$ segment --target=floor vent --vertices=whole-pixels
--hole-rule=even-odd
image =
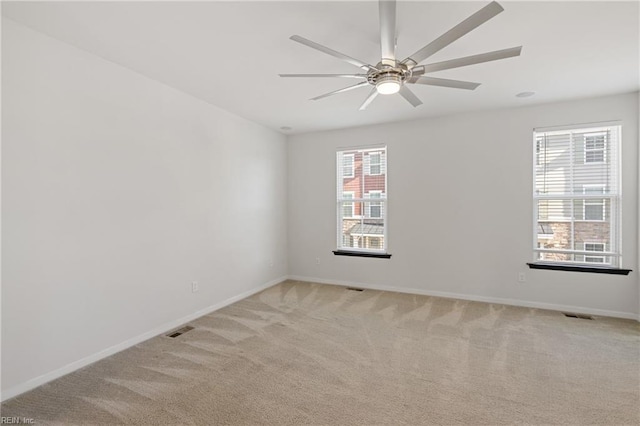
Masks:
[[[360,292],[364,291],[364,289],[351,287],[347,287],[347,290],[352,291],[356,291]]]
[[[173,331],[166,335],[169,337],[174,338],[175,338],[189,331],[194,329],[194,327],[190,326],[186,326],[174,331]]]
[[[593,317],[588,315],[572,313],[564,313],[563,311],[563,313],[566,317],[573,318],[591,320],[593,320]]]

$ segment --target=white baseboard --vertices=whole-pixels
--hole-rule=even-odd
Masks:
[[[268,282],[258,287],[242,293],[178,319],[163,324],[149,331],[69,364],[65,366],[32,379],[8,389],[1,394],[0,401],[5,401],[86,366],[114,354],[161,334],[163,334],[177,327],[202,316],[218,310],[266,289],[286,280],[288,277],[284,276]]]
[[[293,280],[334,285],[355,287],[368,289],[439,297],[508,305],[559,311],[609,317],[629,319],[640,321],[640,315],[634,313],[604,310],[578,306],[554,304],[514,299],[501,298],[436,291],[413,288],[388,286],[341,280],[331,280],[313,277],[290,275],[288,279]]]

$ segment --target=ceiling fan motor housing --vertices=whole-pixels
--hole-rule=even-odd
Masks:
[[[403,84],[410,72],[407,68],[395,61],[393,66],[382,62],[377,65],[375,70],[371,70],[367,75],[367,79],[370,84],[376,87],[381,94],[387,94],[396,93]]]
[[[376,86],[382,84],[394,82],[401,85],[404,80],[404,77],[401,73],[393,72],[387,72],[381,73],[376,76],[375,81]]]

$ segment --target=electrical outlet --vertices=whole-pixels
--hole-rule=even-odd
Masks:
[[[519,272],[518,275],[518,281],[519,283],[523,283],[526,282],[526,276],[524,272]]]
[[[191,288],[193,293],[198,292],[199,288],[199,285],[198,281],[193,281],[191,284]]]
[[[320,265],[320,259],[318,256],[316,259],[316,265]]]

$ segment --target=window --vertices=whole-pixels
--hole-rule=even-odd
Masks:
[[[586,134],[584,136],[584,163],[601,163],[605,161],[605,150],[607,138],[607,132],[596,132],[598,133]]]
[[[605,220],[605,200],[602,198],[585,198],[583,201],[583,220],[590,221],[601,221]],[[604,194],[605,185],[583,185],[583,194],[588,195],[600,195]]]
[[[536,148],[535,157],[536,165],[540,165],[543,160],[541,156],[542,156],[542,145],[543,141],[542,137],[536,137],[536,142],[535,140]]]
[[[374,201],[369,201],[366,205],[366,216],[372,218],[382,218],[382,206],[380,202]],[[378,190],[377,192],[373,190],[368,193],[365,193],[365,198],[374,199],[378,199],[382,198],[382,192]]]
[[[341,151],[337,152],[337,240],[338,250],[358,251],[376,253],[385,253],[387,249],[386,222],[387,187],[386,176],[386,147],[372,147],[372,148]]]
[[[380,175],[382,172],[382,152],[373,152],[364,157],[368,159],[368,173],[366,174],[373,175]]]
[[[572,128],[560,130],[547,130],[535,129],[534,134],[534,224],[534,259],[538,261],[585,264],[597,263],[614,267],[620,267],[620,210],[619,149],[621,130],[619,124],[586,128]]]
[[[379,237],[370,237],[369,240],[369,247],[374,249],[378,249],[381,248],[381,238]]]
[[[354,154],[347,154],[343,156],[342,166],[343,168],[343,177],[346,178],[353,178],[354,176]]]
[[[601,243],[588,243],[584,242],[584,251],[600,252],[604,252],[605,248],[605,244]],[[588,263],[604,263],[604,256],[590,256],[584,255],[584,261]]]
[[[344,201],[343,206],[343,215],[345,218],[349,218],[354,217],[354,203],[352,202],[346,201],[354,198],[354,192],[352,191],[345,191],[343,194]]]

